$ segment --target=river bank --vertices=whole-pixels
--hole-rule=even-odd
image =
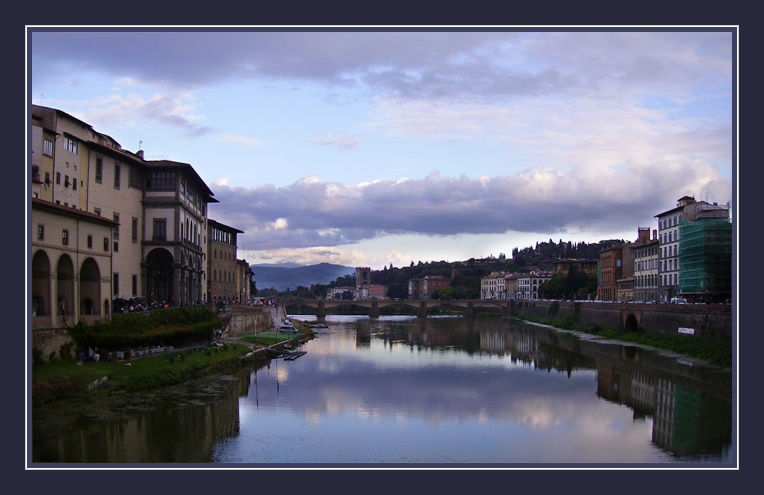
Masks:
[[[143,357],[120,360],[80,361],[67,359],[35,364],[32,369],[32,401],[35,406],[84,394],[91,395],[130,392],[180,384],[210,374],[218,374],[263,360],[267,361],[273,357],[272,351],[296,345],[305,339],[312,338],[312,333],[309,328],[298,324],[299,333],[295,335],[275,334],[266,339],[249,339],[242,335],[228,335],[225,331],[213,341],[191,344],[159,354],[146,353]],[[270,308],[276,322],[280,308]],[[257,336],[270,335],[261,332]]]

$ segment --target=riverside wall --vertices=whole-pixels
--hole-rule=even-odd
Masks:
[[[242,306],[234,306],[230,314],[230,319],[224,329],[224,332],[229,336],[238,336],[256,332],[261,332],[269,329],[274,326],[272,311],[256,307]]]
[[[697,336],[724,339],[730,339],[733,331],[733,314],[731,305],[694,305],[623,303],[609,303],[554,301],[513,301],[509,312],[514,315],[548,318],[566,315],[577,317],[579,322],[604,327],[624,328],[669,334],[687,333]]]
[[[268,330],[274,326],[272,311],[256,307],[242,306],[234,306],[218,313],[224,325],[223,331],[229,336],[237,336],[255,332]],[[31,332],[31,351],[38,354],[38,360],[47,361],[53,356],[60,357],[61,347],[69,345],[74,348],[73,340],[66,328],[33,328]]]

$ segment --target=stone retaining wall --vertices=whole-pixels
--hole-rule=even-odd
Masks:
[[[675,305],[620,303],[602,303],[558,301],[556,316],[569,315],[578,315],[579,322],[604,327],[624,328],[633,325],[646,331],[670,334],[683,333],[713,338],[730,339],[732,335],[733,317],[731,305]],[[515,301],[511,308],[512,314],[545,318],[553,318],[554,301]]]
[[[272,328],[274,325],[271,311],[267,310],[263,311],[258,309],[246,307],[234,308],[231,313],[229,321],[224,331],[228,336],[238,336],[256,332],[261,332]]]

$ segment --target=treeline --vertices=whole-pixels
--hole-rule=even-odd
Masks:
[[[405,267],[395,267],[391,264],[380,270],[371,271],[371,283],[375,285],[384,285],[388,287],[387,297],[405,299],[408,295],[408,281],[412,279],[420,279],[426,276],[441,276],[452,278],[451,286],[436,295],[440,299],[478,299],[480,295],[480,280],[492,272],[499,271],[526,273],[533,270],[554,271],[554,261],[565,258],[588,259],[598,259],[601,251],[625,241],[621,240],[606,240],[591,244],[583,242],[575,243],[560,241],[556,243],[551,241],[536,243],[535,247],[517,248],[513,249],[511,259],[501,252],[498,257],[490,256],[486,258],[454,262],[440,261],[412,263]],[[280,293],[281,297],[301,299],[325,298],[330,287],[355,287],[355,275],[346,275],[326,285],[318,284],[309,287],[299,287],[295,290]],[[576,293],[583,287],[591,288],[591,280],[560,280],[549,293]],[[584,274],[575,274],[579,279]]]

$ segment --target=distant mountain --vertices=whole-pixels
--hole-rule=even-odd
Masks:
[[[262,264],[255,264],[249,265],[253,268],[257,267],[258,268],[262,267],[265,268],[292,268],[305,267],[306,265],[290,262],[283,262],[285,263]]]
[[[286,264],[294,267],[263,264],[250,265],[253,272],[257,289],[274,288],[279,291],[292,290],[299,286],[309,287],[315,284],[328,284],[341,277],[355,273],[355,268],[325,263],[315,265],[305,266],[293,264]]]

